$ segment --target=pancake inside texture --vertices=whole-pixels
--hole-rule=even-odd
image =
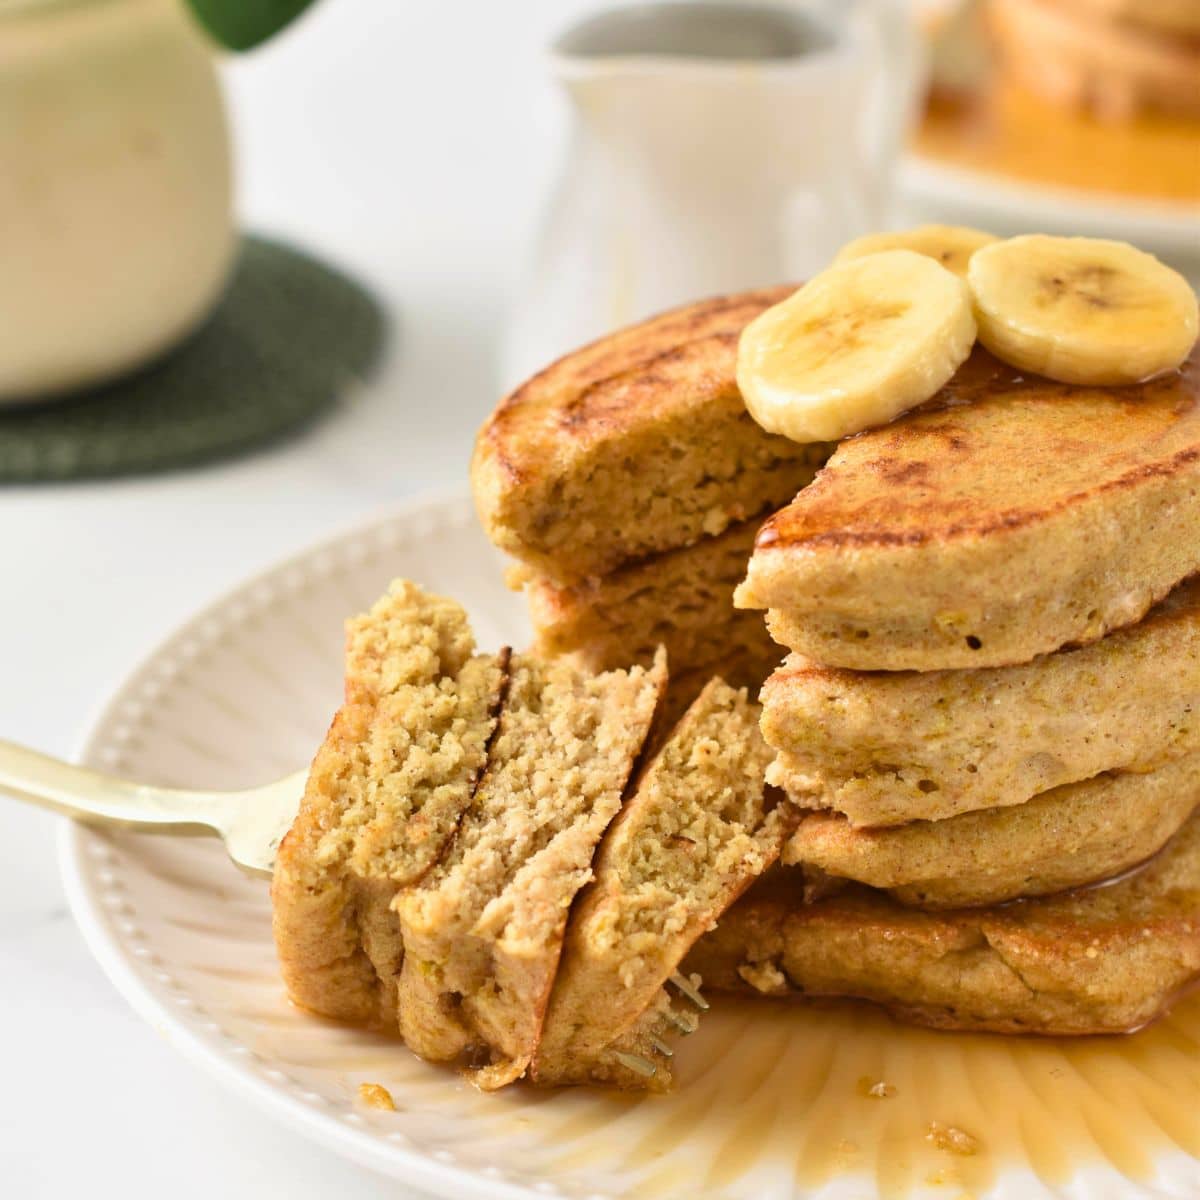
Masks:
[[[1179,582],[1200,569],[1200,505],[1191,502],[1200,483],[1200,359],[1195,348],[1181,369],[1128,389],[1075,387],[1020,375],[979,349],[933,401],[898,421],[842,442],[816,481],[765,523],[736,600],[741,606],[768,610],[768,624],[775,639],[816,662],[858,670],[930,670],[1011,665],[1068,645],[1088,643],[1137,620]]]
[[[474,1074],[481,1088],[499,1087],[523,1075],[532,1058],[556,970],[571,900],[590,877],[595,847],[615,814],[666,684],[665,655],[652,668],[587,675],[566,659],[548,664],[521,655],[514,658],[510,686],[485,773],[447,853],[420,885],[399,894],[395,902],[406,949],[399,982],[399,1026],[406,1043],[425,1058],[453,1062],[466,1053],[486,1050],[489,1062]]]
[[[670,1001],[663,987],[690,946],[717,921],[729,904],[777,858],[788,820],[784,807],[771,807],[763,777],[769,753],[757,730],[757,705],[716,678],[705,687],[643,773],[634,792],[607,834],[594,863],[595,876],[573,912],[533,1071],[539,1083],[605,1082],[646,1087],[645,1079],[634,1078],[613,1051],[632,1052],[658,1064],[649,1086],[660,1091],[671,1083],[669,1059],[657,1056],[655,1042],[669,1026],[664,1015]]]
[[[274,933],[284,978],[293,1001],[330,1017],[394,1027],[396,1006],[395,976],[403,951],[391,903],[399,890],[424,876],[454,833],[483,770],[507,675],[507,655],[477,655],[465,612],[455,603],[399,580],[369,613],[348,623],[345,700],[313,762],[301,808],[280,849],[272,889]]]
[[[629,561],[685,546],[787,502],[829,455],[827,445],[802,446],[764,432],[748,416],[735,380],[736,348],[741,329],[757,314],[793,290],[785,287],[718,298],[686,306],[618,332],[573,353],[543,371],[503,401],[480,430],[472,463],[472,484],[482,524],[492,542],[557,584],[570,584],[606,573]]]
[[[346,699],[316,757],[300,812],[282,844],[272,889],[277,948],[289,993],[296,1002],[320,1014],[401,1033],[412,1049],[431,1060],[460,1062],[470,1055],[480,1087],[499,1087],[523,1075],[536,1047],[573,897],[590,878],[595,847],[617,812],[668,682],[664,651],[648,666],[592,674],[567,658],[548,663],[532,655],[477,655],[464,611],[456,604],[399,580],[371,611],[348,624]]]
[[[767,633],[760,614],[734,609],[732,591],[743,575],[759,523],[756,519],[732,525],[720,535],[630,564],[573,586],[558,586],[540,576],[525,583],[535,635],[534,651],[547,657],[570,653],[591,670],[606,670],[632,662],[649,662],[659,644],[666,647],[671,667],[670,703],[676,716],[716,674],[734,686],[757,690],[783,654]]]

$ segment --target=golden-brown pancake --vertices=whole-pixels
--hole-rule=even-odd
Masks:
[[[556,362],[504,399],[479,432],[472,465],[472,484],[481,521],[491,541],[557,583],[571,583],[609,571],[623,562],[687,545],[783,504],[808,482],[829,451],[825,446],[802,446],[764,432],[749,418],[734,379],[737,342],[743,325],[793,289],[783,287],[718,298],[689,305],[611,335]]]
[[[801,806],[833,809],[848,816],[853,824],[873,826],[942,819],[973,810],[1020,804],[1038,793],[1111,770],[1145,770],[1169,758],[1200,748],[1200,581],[1182,583],[1141,621],[1078,650],[1063,651],[1010,667],[929,672],[862,672],[822,667],[795,655],[763,686],[763,735],[779,753],[768,776]]]
[[[882,894],[856,885],[825,900],[804,904],[802,872],[786,867],[754,886],[692,950],[683,968],[701,973],[706,989],[755,990],[774,995],[853,996],[881,1003],[903,1018],[941,1028],[1060,1034],[1118,1033],[1134,1029],[1157,1017],[1174,996],[1200,976],[1200,815],[1196,815],[1144,869],[1112,885],[995,907],[930,913],[904,907]]]
[[[1200,365],[1195,349],[1182,368],[1135,387],[1103,389],[1067,385],[1019,374],[978,348],[950,383],[926,406],[895,422],[843,442],[815,481],[762,527],[737,604],[770,610],[767,623],[777,641],[818,662],[862,670],[925,670],[1017,664],[1069,644],[1085,644],[1134,621],[1200,566]]]
[[[996,904],[1015,898],[1049,894],[1117,876],[1153,856],[1200,805],[1200,753],[1167,762],[1148,773],[1111,773],[1052,789],[1016,806],[981,810],[938,821],[922,820],[887,828],[854,828],[845,818],[833,813],[806,814],[785,846],[784,863],[814,867],[830,875],[884,889],[905,905],[933,909]]]

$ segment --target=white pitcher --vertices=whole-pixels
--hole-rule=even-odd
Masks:
[[[889,179],[913,87],[912,80],[880,71],[885,56],[896,56],[895,32],[904,22],[875,26],[854,18],[863,11],[854,4],[675,3],[644,3],[599,13],[569,28],[552,46],[550,64],[571,100],[574,124],[565,171],[536,254],[532,276],[512,319],[502,367],[506,387],[585,340],[675,304],[717,293],[802,278],[823,266],[844,241],[883,224]],[[892,19],[907,0],[876,0]]]

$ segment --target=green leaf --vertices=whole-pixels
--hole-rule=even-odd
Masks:
[[[212,37],[229,49],[240,51],[250,49],[271,37],[303,12],[314,0],[185,0],[199,22]]]

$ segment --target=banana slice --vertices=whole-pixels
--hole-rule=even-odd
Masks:
[[[744,330],[739,343],[737,379],[750,416],[764,429],[802,443],[834,440],[887,421],[936,394],[969,354],[977,334],[966,283],[931,259],[904,248],[865,256],[827,269],[783,302],[758,315]]]
[[[982,344],[1009,365],[1069,384],[1104,386],[1133,384],[1179,366],[1197,339],[1198,299],[1184,278],[1151,256],[1124,242],[1027,234],[985,248],[972,257],[967,272]]]
[[[838,264],[870,254],[892,249],[908,249],[936,260],[948,270],[965,279],[968,263],[975,252],[983,247],[999,240],[996,236],[970,227],[931,224],[903,231],[870,234],[852,241],[841,249],[833,262]]]

